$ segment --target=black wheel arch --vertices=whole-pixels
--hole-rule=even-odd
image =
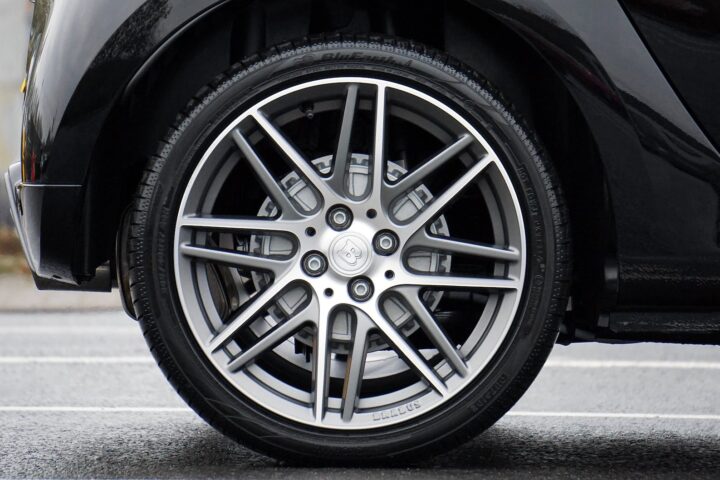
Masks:
[[[95,266],[103,263],[114,253],[116,233],[121,222],[121,214],[130,202],[148,156],[153,154],[157,139],[161,138],[190,98],[220,72],[249,55],[275,44],[290,42],[305,35],[335,31],[354,34],[392,34],[442,50],[484,74],[533,125],[556,165],[567,197],[575,237],[576,258],[588,259],[587,263],[577,265],[573,292],[574,304],[592,315],[602,288],[602,261],[615,236],[606,228],[612,224],[607,199],[602,163],[595,147],[593,135],[578,105],[566,87],[565,81],[538,50],[507,25],[507,19],[498,18],[482,7],[462,1],[449,2],[396,0],[370,2],[307,0],[227,3],[172,37],[148,60],[127,85],[104,126],[93,155],[85,205],[103,205],[102,211],[96,210],[86,217],[95,242],[88,257]],[[417,15],[425,19],[419,29],[415,16],[404,15],[411,6]]]

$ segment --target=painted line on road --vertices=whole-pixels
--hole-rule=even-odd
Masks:
[[[58,356],[6,356],[0,358],[0,364],[155,364],[153,358],[148,356],[90,356],[80,357]]]
[[[509,411],[506,415],[510,417],[540,417],[571,418],[604,419],[646,419],[651,420],[655,419],[682,420],[720,421],[720,415],[708,414],[674,414],[652,413],[625,413],[603,412],[562,412],[540,411],[536,412],[528,411]]]
[[[0,327],[0,336],[7,335],[134,335],[141,336],[140,328],[114,327],[86,326],[50,326],[28,325],[26,326],[4,326]]]
[[[39,413],[186,413],[193,411],[186,407],[92,407],[70,406],[0,406],[0,412]]]
[[[559,359],[551,359],[544,365],[549,368],[598,369],[630,369],[634,368],[643,369],[679,369],[720,370],[720,362],[682,361],[603,361]],[[0,356],[0,364],[128,364],[155,364],[154,360],[148,356],[4,356]]]
[[[590,369],[634,368],[647,369],[703,369],[720,370],[720,362],[696,361],[648,361],[640,360],[636,361],[614,360],[585,360],[563,359],[549,359],[544,366],[551,368],[567,368]]]
[[[598,419],[627,419],[650,420],[673,420],[696,421],[720,421],[720,415],[706,414],[674,414],[652,413],[625,413],[603,412],[563,412],[541,411],[511,411],[506,414],[507,417],[563,418]],[[0,413],[135,413],[139,414],[178,413],[194,413],[189,407],[102,407],[80,406],[0,406]]]

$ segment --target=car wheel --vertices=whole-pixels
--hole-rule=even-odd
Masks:
[[[566,305],[570,263],[567,222],[558,183],[534,136],[479,75],[438,53],[391,39],[318,39],[274,49],[233,68],[197,95],[165,138],[149,164],[139,189],[130,232],[131,298],[150,347],[169,380],[193,409],[220,431],[260,451],[281,458],[353,462],[436,453],[461,443],[496,422],[529,386],[553,346]]]

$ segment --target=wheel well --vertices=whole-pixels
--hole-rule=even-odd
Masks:
[[[423,43],[446,52],[480,72],[499,89],[536,131],[558,170],[570,213],[574,241],[575,275],[573,289],[573,307],[580,317],[595,318],[602,287],[603,262],[613,237],[610,233],[611,221],[602,166],[589,128],[580,110],[562,81],[538,52],[521,37],[494,17],[461,0],[442,2],[434,0],[255,0],[248,2],[232,2],[204,18],[176,38],[133,80],[113,111],[98,142],[90,178],[88,204],[103,205],[103,214],[91,216],[90,228],[98,242],[90,256],[99,265],[113,256],[115,235],[124,209],[130,203],[148,155],[153,154],[158,141],[193,95],[232,64],[267,47],[316,33],[384,33]]]

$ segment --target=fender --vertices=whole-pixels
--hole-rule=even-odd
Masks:
[[[88,222],[82,205],[83,193],[89,182],[88,174],[96,141],[109,114],[127,84],[153,53],[158,51],[180,32],[228,0],[54,0],[38,0],[33,21],[33,36],[30,43],[27,88],[24,105],[22,144],[22,185],[18,192],[18,202],[33,210],[42,212],[42,219],[33,219],[41,225],[27,225],[23,218],[18,228],[40,235],[33,254],[38,261],[36,274],[40,277],[76,284],[88,282],[94,275],[96,266],[88,264],[85,226]],[[92,21],[76,22],[79,17],[92,18]]]
[[[96,139],[108,114],[128,82],[150,56],[170,40],[173,35],[227,0],[94,0],[90,2],[83,0],[41,0],[38,6],[49,10],[42,36],[31,55],[24,115],[25,132],[23,159],[25,182],[52,185],[82,185],[85,181],[89,162]],[[94,19],[86,22],[75,22],[81,17]]]
[[[470,0],[473,4],[496,17],[532,44],[560,75],[590,126],[604,166],[616,228],[616,258],[608,262],[606,285],[617,285],[617,303],[640,305],[717,305],[720,301],[716,294],[720,284],[720,250],[718,246],[720,179],[720,155],[672,87],[618,1],[583,2],[581,7],[573,0]],[[694,192],[690,199],[684,192]]]

